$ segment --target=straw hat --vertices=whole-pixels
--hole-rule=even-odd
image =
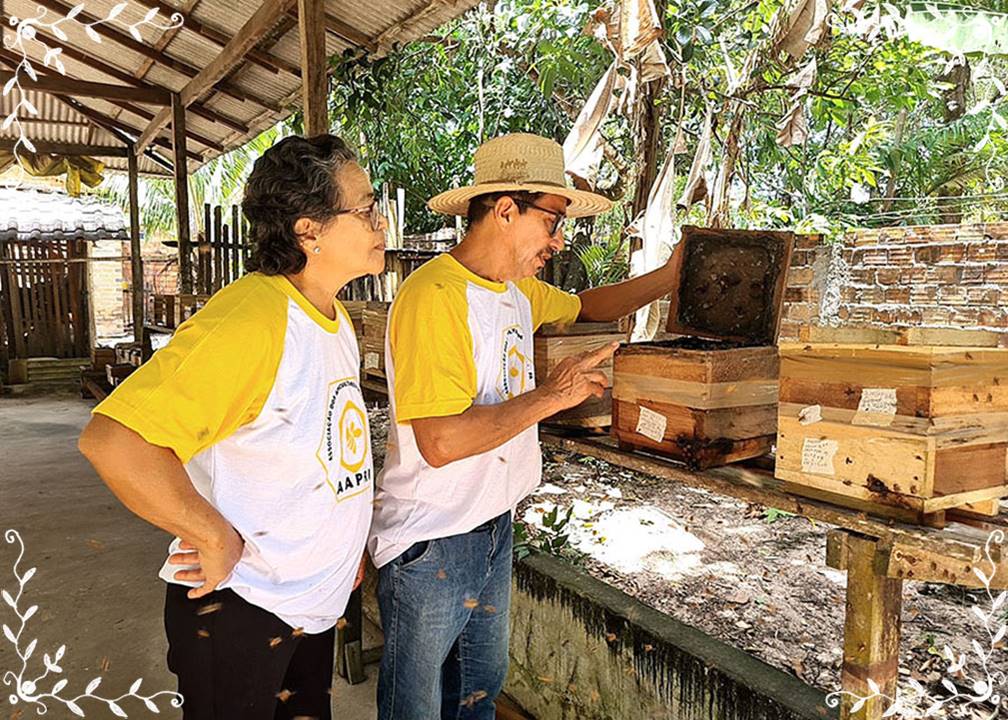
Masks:
[[[475,180],[473,185],[446,191],[429,200],[428,207],[433,211],[444,214],[466,216],[470,199],[483,194],[511,191],[540,192],[562,196],[570,201],[566,211],[566,216],[572,218],[596,215],[611,209],[612,202],[599,194],[570,188],[566,184],[563,151],[559,143],[533,134],[513,133],[487,141],[478,148],[474,156]]]

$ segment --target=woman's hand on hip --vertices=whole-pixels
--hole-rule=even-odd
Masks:
[[[220,542],[198,547],[184,540],[179,544],[180,552],[173,554],[169,557],[169,564],[190,566],[175,573],[173,577],[178,581],[189,582],[203,582],[200,586],[191,589],[188,593],[189,599],[197,599],[214,591],[230,574],[242,555],[244,547],[244,542],[240,535],[232,527],[222,537]]]

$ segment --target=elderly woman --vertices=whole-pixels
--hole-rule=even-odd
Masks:
[[[117,497],[137,515],[176,536],[159,576],[168,583],[165,612],[169,667],[178,677],[185,719],[260,720],[301,716],[329,718],[334,628],[357,581],[372,512],[373,472],[367,418],[359,384],[359,355],[352,324],[335,295],[351,279],[383,270],[385,220],[377,209],[370,181],[344,142],[332,135],[284,138],[257,160],[246,187],[243,207],[254,246],[248,274],[220,291],[175,333],[171,341],[97,407],[80,440],[80,449]]]

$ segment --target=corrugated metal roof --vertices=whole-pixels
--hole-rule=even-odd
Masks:
[[[81,26],[71,21],[59,25],[69,36],[62,57],[68,76],[79,80],[126,85],[148,84],[176,92],[218,55],[224,45],[261,6],[260,0],[133,0],[109,29],[120,37],[102,36],[99,44],[88,38]],[[301,80],[293,71],[301,62],[296,16],[282,16],[272,32],[219,84],[187,111],[188,151],[200,157],[190,159],[190,171],[212,158],[241,145],[266,128],[287,117],[299,107]],[[327,0],[327,51],[334,55],[352,46],[345,34],[383,54],[395,44],[409,42],[475,6],[479,0]],[[33,140],[121,147],[121,142],[110,132],[98,126],[51,95],[29,91],[29,97],[39,110],[39,117],[24,126]],[[131,103],[116,103],[80,97],[75,100],[132,135],[131,129],[143,130],[160,108]],[[0,25],[9,40],[11,17],[35,17],[45,5],[48,22],[60,18],[77,0],[4,0]],[[165,8],[177,8],[187,22],[165,42],[166,32],[150,27],[141,27],[144,48],[131,44],[127,27],[156,5],[163,9],[155,21],[167,23]],[[119,0],[85,0],[85,14],[102,19]],[[165,168],[142,156],[139,170],[149,174],[166,174]],[[32,41],[27,51],[39,70],[45,47]],[[126,169],[126,158],[102,158],[110,169]],[[10,112],[15,92],[0,100],[4,118]],[[151,150],[170,161],[170,148],[154,145]],[[15,128],[0,130],[0,138],[16,139]],[[156,63],[143,54],[161,48]],[[158,134],[163,145],[171,138],[167,129]],[[9,51],[0,69],[11,70]],[[39,35],[51,45],[58,44],[53,38]]]
[[[24,95],[39,111],[39,116],[25,115],[21,120],[24,125],[26,134],[31,140],[58,143],[96,145],[120,150],[124,145],[108,131],[93,124],[85,117],[53,96],[46,93],[29,90]],[[166,174],[165,169],[143,155],[138,162],[139,171],[145,174]],[[109,169],[126,171],[128,161],[123,157],[101,157],[101,161]],[[7,117],[16,102],[14,92],[0,97],[0,116]],[[16,128],[12,127],[5,132],[0,132],[0,137],[17,138]],[[134,116],[129,116],[134,125],[141,121]],[[92,101],[93,104],[100,105],[100,101]]]
[[[122,210],[114,204],[86,195],[74,198],[63,193],[35,188],[0,187],[0,239],[47,239],[128,240],[127,220]]]

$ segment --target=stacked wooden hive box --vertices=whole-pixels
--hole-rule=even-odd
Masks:
[[[361,352],[363,375],[372,377],[385,381],[385,341],[388,312],[390,303],[386,302],[371,301],[363,309],[361,315],[362,327]]]
[[[685,227],[673,260],[680,279],[670,299],[667,329],[677,339],[625,345],[614,356],[612,433],[623,447],[654,452],[682,461],[694,469],[703,469],[769,453],[776,435],[779,360],[776,345],[786,279],[794,237],[790,232],[723,230]]]
[[[806,328],[800,343],[781,344],[781,379],[776,474],[792,492],[884,516],[931,525],[943,524],[945,511],[954,508],[987,515],[997,514],[1000,499],[1008,493],[1008,349],[998,347],[996,334],[948,331]]]
[[[568,325],[545,325],[536,333],[534,343],[534,361],[536,378],[541,383],[559,362],[567,358],[598,349],[610,343],[626,340],[627,332],[617,323],[576,323]],[[611,424],[612,402],[611,388],[601,398],[591,397],[575,407],[561,412],[545,420],[546,424],[572,429],[595,431],[609,428]],[[598,366],[612,384],[612,359]]]

